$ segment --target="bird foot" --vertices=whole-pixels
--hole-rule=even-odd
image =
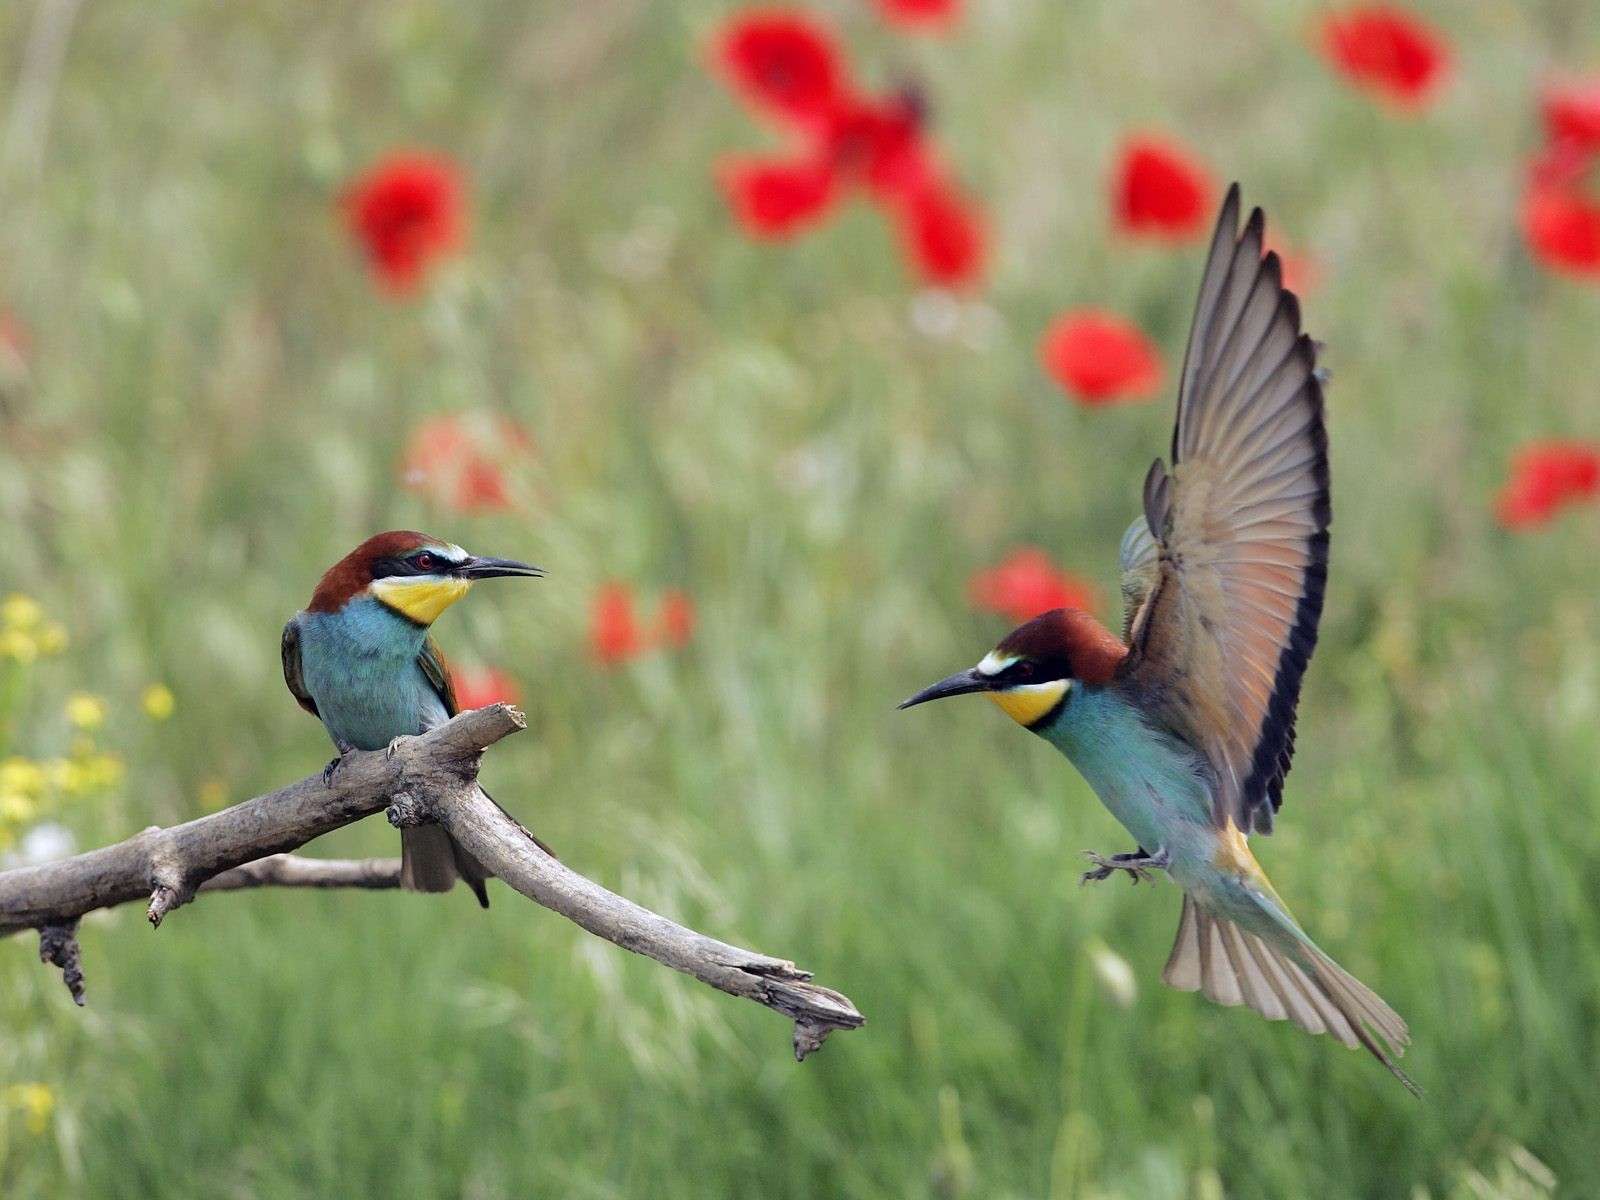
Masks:
[[[1094,869],[1084,873],[1080,879],[1080,884],[1104,881],[1118,871],[1127,871],[1134,886],[1142,879],[1153,883],[1152,870],[1166,868],[1170,863],[1170,855],[1165,849],[1152,856],[1141,848],[1135,852],[1118,854],[1106,857],[1089,850],[1082,851],[1083,856],[1096,865]]]
[[[334,774],[342,762],[345,755],[357,748],[351,743],[336,740],[336,747],[339,751],[338,755],[327,764],[322,774],[325,787],[331,787]]]
[[[388,744],[384,752],[386,760],[391,759],[402,744],[410,739],[408,735],[400,735],[392,739]]]

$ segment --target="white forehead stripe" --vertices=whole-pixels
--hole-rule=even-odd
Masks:
[[[977,671],[982,675],[989,677],[997,676],[1016,661],[1018,656],[1001,656],[998,651],[991,651],[977,666]]]

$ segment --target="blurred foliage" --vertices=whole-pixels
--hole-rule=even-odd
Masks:
[[[0,596],[25,595],[67,635],[56,656],[0,656],[0,740],[7,763],[77,762],[75,735],[120,758],[124,779],[51,811],[86,847],[263,791],[321,767],[330,747],[280,686],[277,634],[326,566],[375,529],[411,526],[548,567],[548,580],[483,586],[437,628],[446,651],[516,675],[531,725],[487,760],[488,786],[576,868],[692,925],[799,961],[857,1000],[871,1023],[797,1068],[780,1021],[622,953],[512,898],[253,894],[212,897],[150,934],[136,911],[102,914],[82,929],[90,1007],[79,1013],[26,937],[0,944],[0,1194],[7,1196],[623,1196],[1480,1197],[1599,1195],[1600,1021],[1600,636],[1592,508],[1531,536],[1497,530],[1488,502],[1518,441],[1550,433],[1594,435],[1600,294],[1539,273],[1518,246],[1515,205],[1544,73],[1600,64],[1600,21],[1581,3],[1423,5],[1457,49],[1457,75],[1428,116],[1398,120],[1345,89],[1306,48],[1306,5],[973,4],[949,38],[909,41],[856,5],[826,4],[873,82],[919,81],[946,151],[991,216],[994,278],[981,296],[914,295],[879,223],[851,212],[791,246],[755,246],[736,235],[709,173],[718,152],[751,144],[750,122],[700,68],[700,46],[730,5],[399,0],[161,7],[32,0],[0,7],[0,304],[29,330],[29,349],[0,363]],[[1198,251],[1151,250],[1106,236],[1105,166],[1127,129],[1178,134],[1325,267],[1306,322],[1328,345],[1336,517],[1330,596],[1281,829],[1258,853],[1314,937],[1411,1021],[1420,1106],[1360,1054],[1157,986],[1178,910],[1171,889],[1077,888],[1079,846],[1122,850],[1124,836],[1066,765],[976,703],[895,715],[896,700],[979,657],[1004,628],[964,606],[965,579],[1020,545],[1042,545],[1113,597],[1116,544],[1170,430],[1170,403],[1088,412],[1064,402],[1036,366],[1037,336],[1063,306],[1101,304],[1132,316],[1175,359],[1196,289]],[[408,303],[376,295],[336,214],[343,183],[396,145],[448,152],[469,179],[469,248]],[[539,445],[509,512],[459,516],[398,478],[412,428],[464,411],[517,420]],[[689,648],[606,670],[584,651],[588,598],[610,578],[692,594],[699,620]],[[327,854],[393,854],[393,830],[374,821],[327,839]],[[104,698],[104,728],[74,734],[65,706],[73,691]]]

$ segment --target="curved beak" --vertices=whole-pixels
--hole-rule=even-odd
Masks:
[[[464,578],[471,580],[498,577],[541,577],[544,573],[540,568],[518,561],[499,558],[474,556],[469,558],[457,568],[455,573]]]
[[[991,680],[974,668],[953,675],[930,686],[898,705],[897,709],[904,709],[930,701],[957,695],[993,690]]]

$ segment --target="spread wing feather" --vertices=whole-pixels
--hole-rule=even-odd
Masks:
[[[1120,682],[1145,709],[1202,750],[1217,775],[1217,822],[1233,821],[1243,832],[1269,832],[1293,753],[1295,712],[1303,674],[1315,645],[1325,589],[1330,513],[1327,443],[1315,342],[1301,332],[1298,301],[1283,288],[1279,260],[1262,246],[1264,220],[1257,208],[1240,231],[1238,185],[1230,189],[1211,244],[1181,378],[1170,473],[1158,459],[1145,480],[1143,499],[1150,546],[1130,530],[1123,543],[1125,633],[1131,650]]]

